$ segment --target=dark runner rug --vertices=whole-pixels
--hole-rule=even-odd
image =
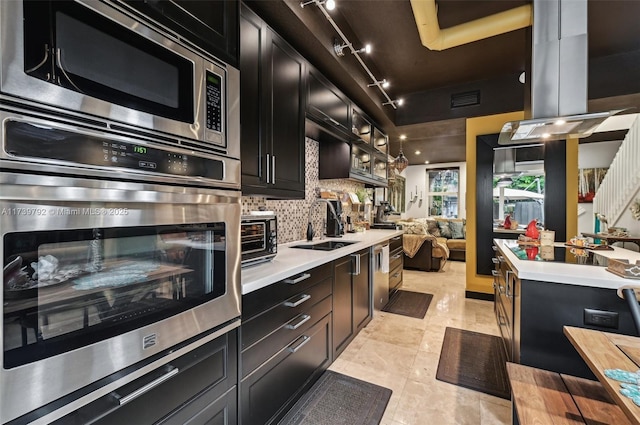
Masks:
[[[279,423],[279,425],[375,425],[379,424],[391,395],[392,391],[386,388],[331,371],[325,371],[319,379],[302,397]]]
[[[432,294],[423,293],[401,290],[397,290],[391,297],[388,303],[383,307],[382,311],[393,313],[420,319],[424,318],[433,297]]]
[[[496,336],[459,329],[447,327],[445,333],[437,371],[436,379],[506,399],[510,399],[510,387],[506,367],[506,356],[502,339]]]

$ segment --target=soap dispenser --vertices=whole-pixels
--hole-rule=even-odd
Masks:
[[[306,233],[307,241],[312,241],[313,239],[314,232],[313,231],[312,223],[310,222],[308,222],[307,231]]]

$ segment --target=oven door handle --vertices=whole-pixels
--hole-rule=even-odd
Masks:
[[[165,374],[141,387],[129,394],[123,397],[119,397],[116,392],[115,395],[118,399],[119,405],[124,405],[130,402],[159,385],[166,381],[175,375],[179,373],[179,369],[175,367],[169,371]]]

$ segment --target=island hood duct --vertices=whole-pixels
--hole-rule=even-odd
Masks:
[[[532,58],[531,67],[531,99],[530,112],[531,120],[507,122],[502,129],[497,143],[504,145],[587,137],[607,118],[621,111],[620,110],[587,114],[588,56],[587,18],[587,0],[533,0]]]

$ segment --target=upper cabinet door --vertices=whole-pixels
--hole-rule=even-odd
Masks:
[[[370,145],[372,138],[372,125],[370,121],[364,116],[364,114],[354,108],[352,110],[352,132],[359,138],[360,142],[363,142]]]
[[[164,25],[195,45],[234,67],[238,67],[239,41],[239,8],[240,2],[236,0],[211,0],[207,1],[187,0],[158,0],[152,1],[124,0],[128,5]]]
[[[241,136],[242,192],[247,195],[262,195],[270,198],[303,199],[305,186],[305,141],[304,130],[306,103],[306,62],[293,48],[267,26],[265,22],[244,4],[241,10],[241,42],[240,63],[241,85]]]
[[[320,120],[345,132],[350,132],[350,101],[339,92],[335,87],[313,68],[309,67],[308,80],[308,114]]]
[[[386,155],[388,152],[388,136],[381,132],[378,128],[374,127],[373,130],[373,145],[375,149],[382,153]]]
[[[266,25],[255,15],[243,7],[242,15],[240,21],[241,34],[240,75],[241,101],[240,106],[242,182],[244,192],[247,187],[263,187],[266,183],[266,156],[267,152],[266,139],[261,130],[266,119],[266,102],[260,93],[265,82],[261,71],[266,42]]]

